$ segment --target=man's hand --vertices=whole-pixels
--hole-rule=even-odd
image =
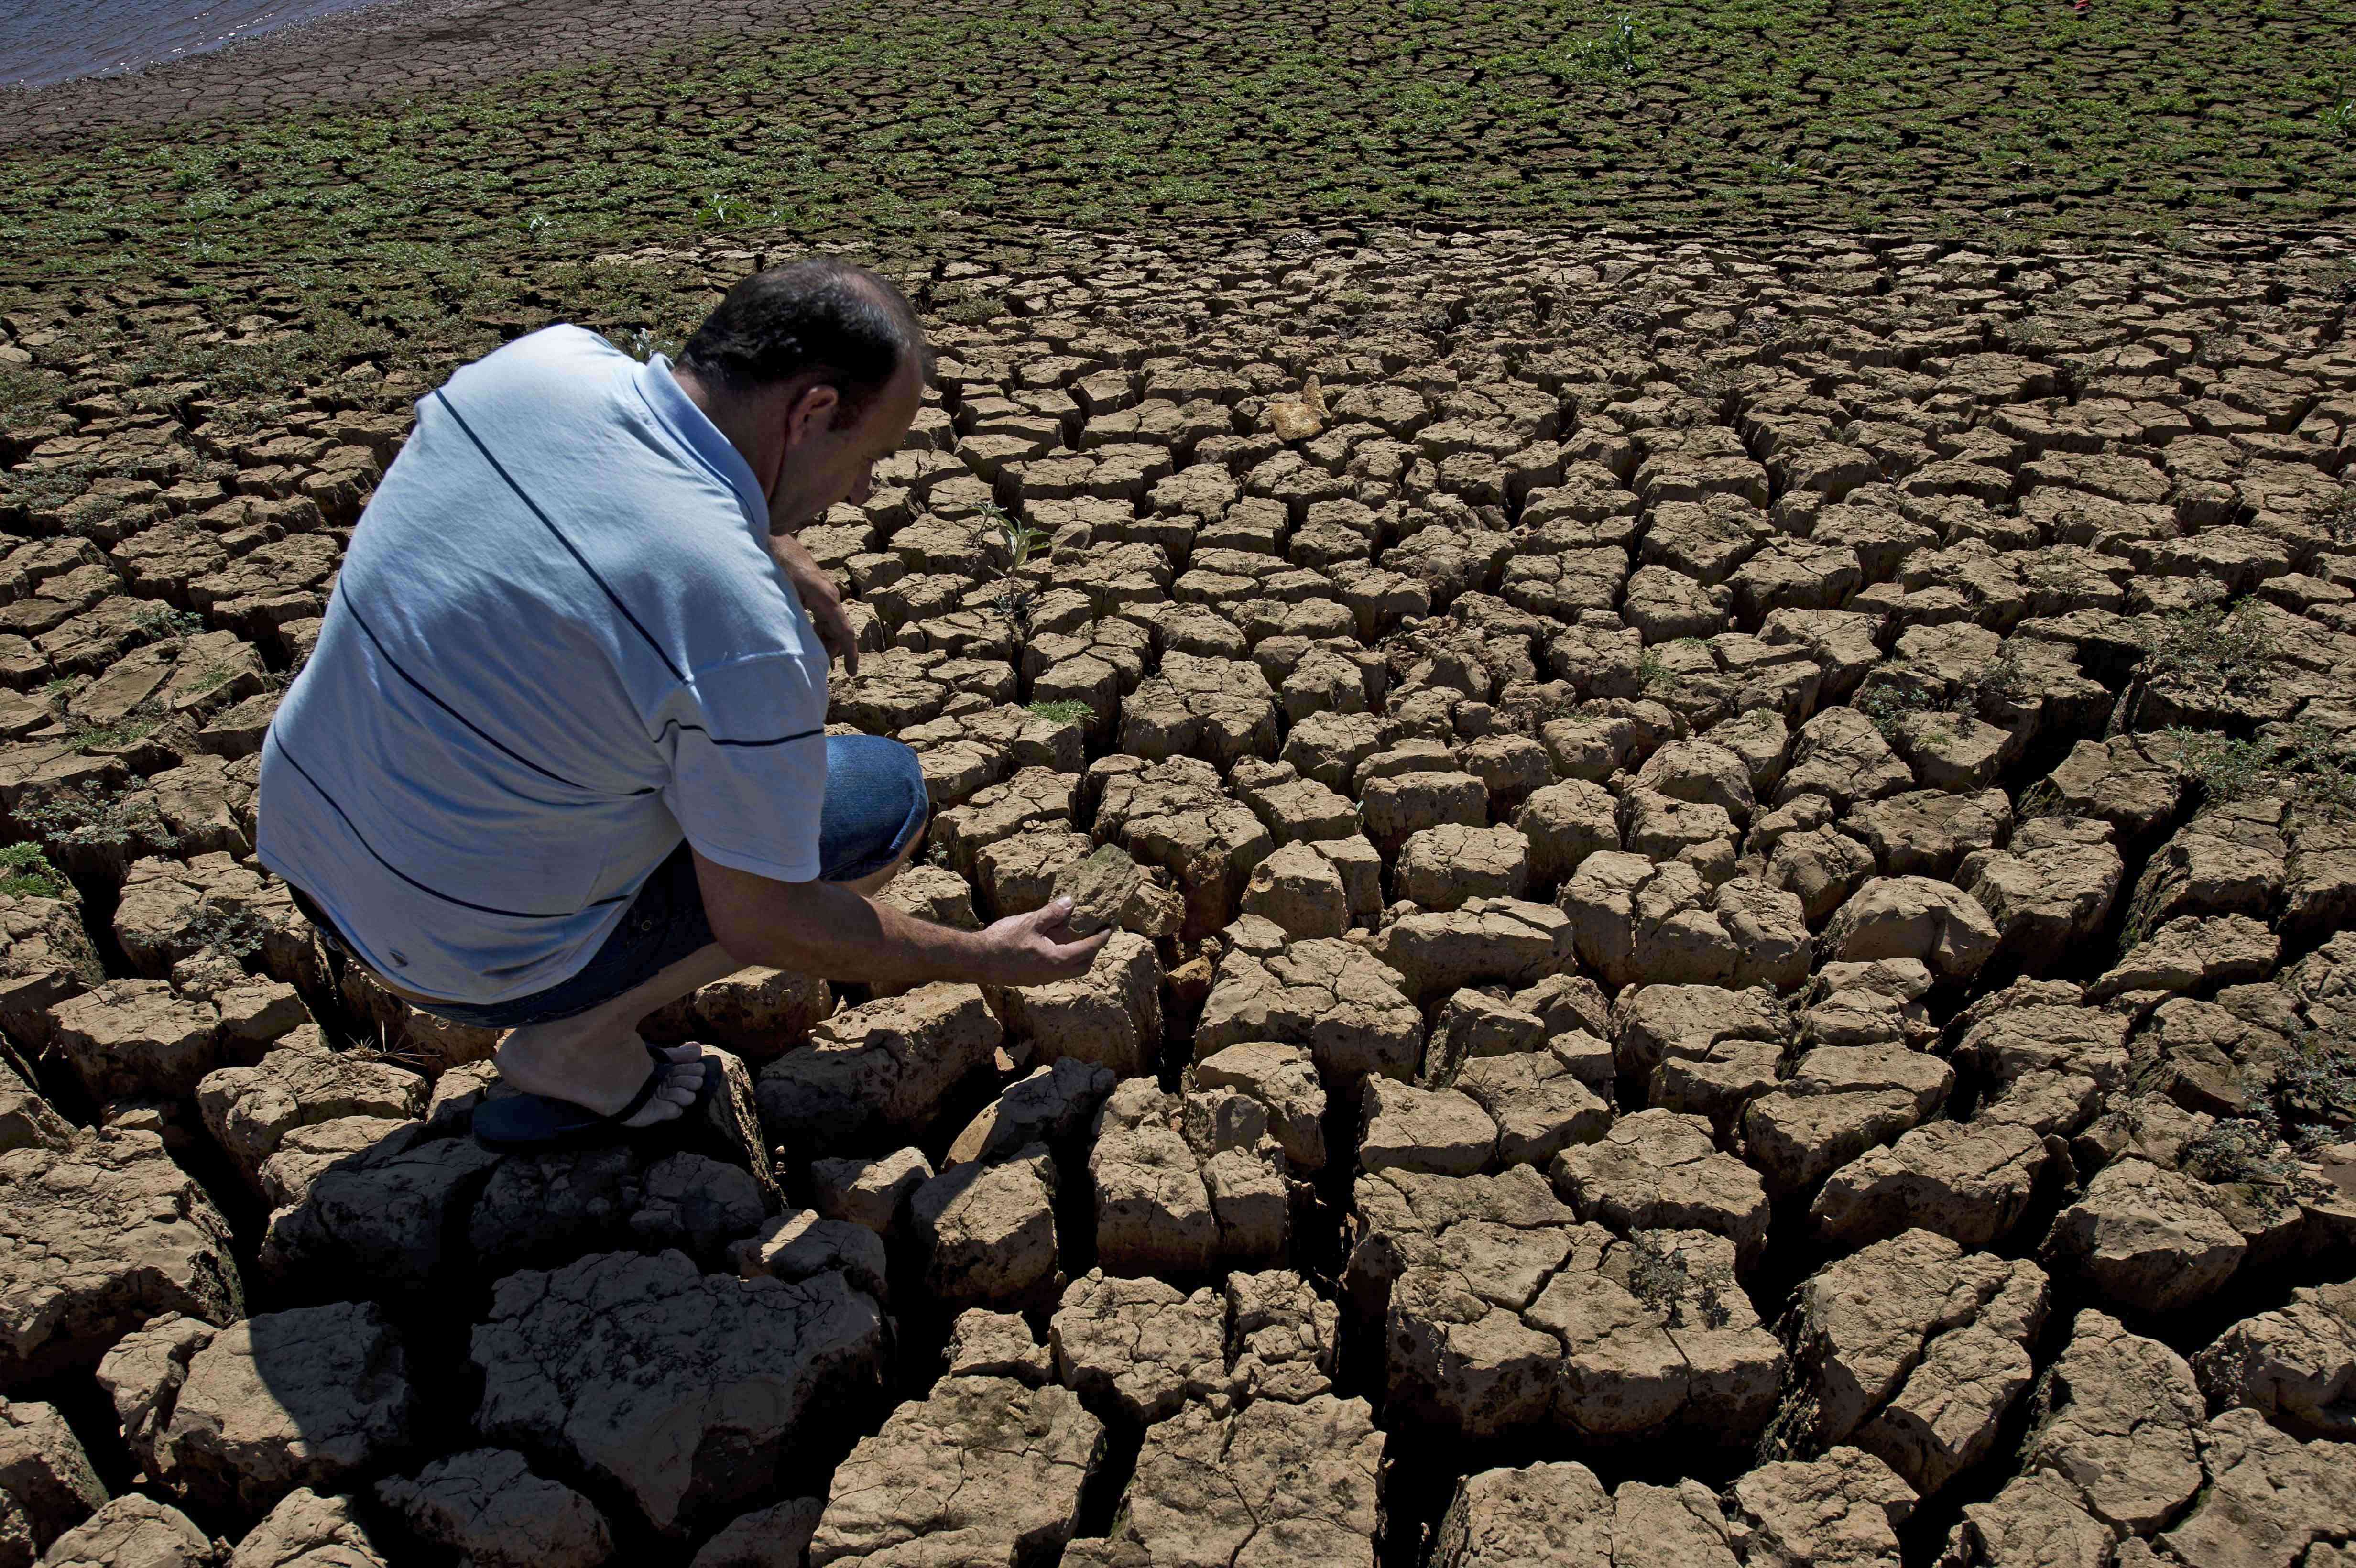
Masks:
[[[1111,933],[1109,929],[1087,938],[1075,937],[1068,925],[1074,901],[1064,896],[1033,912],[1002,918],[980,933],[988,974],[978,977],[982,983],[1004,986],[1033,986],[1074,978],[1086,974]]]
[[[770,549],[801,601],[827,652],[843,661],[848,675],[857,676],[859,664],[856,637],[833,581],[792,534],[774,533],[770,537]]]

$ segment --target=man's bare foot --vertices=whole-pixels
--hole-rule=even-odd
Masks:
[[[637,1094],[654,1061],[645,1043],[634,1030],[604,1043],[563,1037],[562,1024],[533,1026],[511,1031],[499,1046],[496,1059],[501,1078],[518,1090],[573,1104],[605,1116],[619,1111]],[[628,1127],[648,1126],[678,1117],[695,1102],[709,1070],[699,1047],[691,1043],[665,1049],[664,1082],[651,1100],[622,1125]]]

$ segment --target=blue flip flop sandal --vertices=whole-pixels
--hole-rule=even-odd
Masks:
[[[666,1079],[665,1068],[675,1065],[659,1046],[646,1047],[656,1064],[631,1100],[614,1114],[601,1115],[573,1103],[539,1094],[519,1093],[482,1101],[472,1114],[473,1135],[479,1146],[496,1152],[533,1152],[580,1147],[679,1129],[679,1125],[696,1115],[712,1094],[721,1073],[707,1056],[697,1097],[678,1116],[638,1128],[624,1125],[653,1099]]]

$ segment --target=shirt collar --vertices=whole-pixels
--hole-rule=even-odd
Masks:
[[[758,482],[744,457],[679,385],[667,357],[657,353],[636,370],[637,387],[655,415],[690,452],[733,489],[750,525],[765,541],[768,533],[767,504]]]

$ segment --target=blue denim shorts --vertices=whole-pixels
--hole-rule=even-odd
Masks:
[[[689,848],[683,842],[643,883],[620,923],[582,971],[542,991],[521,998],[481,1006],[439,1001],[415,1003],[421,1009],[461,1025],[504,1029],[548,1022],[588,1011],[714,942]],[[854,881],[891,865],[928,827],[930,813],[924,776],[915,752],[900,741],[860,734],[828,738],[828,781],[821,814],[819,854],[822,881]],[[325,938],[342,947],[330,924],[298,890],[294,900]]]

